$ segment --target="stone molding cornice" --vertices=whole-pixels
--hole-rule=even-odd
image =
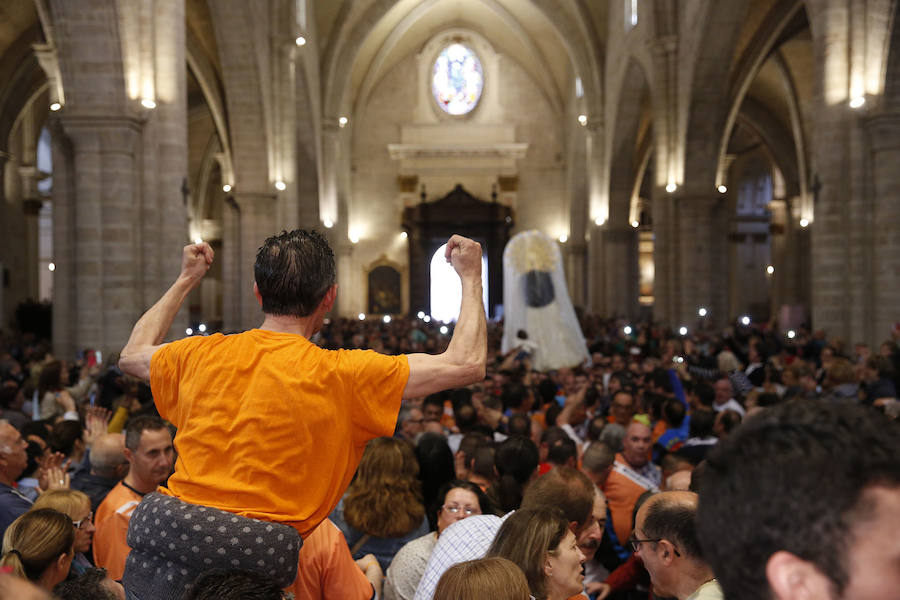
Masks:
[[[497,143],[494,144],[388,144],[388,152],[392,160],[441,159],[445,158],[498,159],[516,160],[525,158],[529,144],[525,143]]]

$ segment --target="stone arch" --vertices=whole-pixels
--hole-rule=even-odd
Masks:
[[[259,193],[270,193],[269,172],[269,116],[268,103],[264,91],[265,78],[259,54],[263,51],[259,46],[269,43],[265,36],[261,36],[256,33],[260,17],[253,9],[254,3],[247,3],[240,0],[222,0],[209,3],[221,63],[229,132],[228,142],[231,148],[236,190],[240,192]]]
[[[797,196],[800,192],[800,181],[796,156],[796,150],[793,137],[787,133],[781,123],[763,106],[757,102],[747,97],[743,103],[737,118],[737,123],[741,123],[754,132],[762,142],[773,165],[777,167],[784,178],[786,195],[791,196]]]
[[[362,46],[374,29],[396,4],[396,0],[375,0],[353,24],[346,18],[349,11],[345,3],[337,20],[339,27],[332,35],[323,60],[324,104],[326,110],[338,111],[350,101],[346,96],[351,72]],[[591,51],[591,44],[584,40],[584,28],[590,19],[582,18],[580,26],[568,17],[568,12],[558,5],[560,0],[532,0],[545,16],[557,34],[559,43],[565,48],[577,73],[581,73],[589,106],[599,111],[600,106],[601,74],[597,53]],[[335,116],[326,114],[326,119]]]
[[[0,151],[6,151],[9,136],[23,110],[40,94],[46,90],[48,84],[46,76],[40,67],[30,45],[41,36],[41,28],[37,25],[23,33],[11,47],[10,60],[4,61],[10,66],[0,65],[0,74],[6,82],[0,87]]]
[[[729,142],[747,93],[766,60],[784,37],[785,33],[804,26],[806,22],[803,0],[790,0],[785,2],[776,2],[764,19],[762,24],[740,58],[730,78],[728,96],[730,104],[719,144],[718,155],[716,160],[717,172],[721,173],[725,165],[725,158]],[[798,160],[798,193],[805,194],[806,184],[805,167],[805,145],[801,131],[798,127],[793,140]]]
[[[119,29],[120,23],[115,4],[104,0],[87,0],[75,3],[64,0],[50,0],[48,4],[50,21],[53,25],[54,37],[67,106],[77,108],[79,115],[92,115],[129,114],[130,105],[135,101],[127,97],[122,54],[122,42]],[[85,43],[85,39],[90,39],[91,43]]]
[[[897,10],[895,5],[895,10],[891,11],[892,17],[891,32],[886,49],[887,55],[884,82],[884,101],[886,109],[894,111],[900,111],[900,19],[897,15]]]
[[[355,99],[353,113],[357,114],[361,106],[364,106],[383,73],[384,64],[392,49],[396,47],[404,35],[437,4],[440,0],[426,0],[409,12],[391,32],[379,49],[366,73]],[[528,54],[525,58],[534,62],[538,65],[539,88],[545,95],[548,101],[556,112],[562,112],[562,100],[551,78],[551,70],[544,56],[522,26],[506,8],[496,0],[481,0],[485,5],[502,19],[516,37],[527,49]]]
[[[610,158],[609,165],[609,226],[624,226],[628,224],[633,192],[641,160],[638,150],[639,130],[645,108],[649,109],[650,89],[647,74],[639,61],[632,56],[624,73],[623,80],[611,120],[610,146],[607,154]]]
[[[732,56],[745,11],[737,10],[735,3],[709,1],[700,14],[700,32],[691,36],[700,46],[694,49],[686,49],[688,69],[684,80],[680,82],[680,87],[687,86],[687,93],[680,93],[685,109],[679,118],[684,119],[684,126],[678,128],[684,135],[683,156],[681,172],[685,185],[703,193],[714,193],[717,154],[719,149],[714,140],[718,139],[725,126],[729,105],[726,93],[730,61],[722,58]],[[683,27],[695,28],[697,23],[685,21]],[[690,50],[696,51],[692,57]]]

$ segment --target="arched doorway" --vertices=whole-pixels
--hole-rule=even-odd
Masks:
[[[459,184],[449,194],[433,202],[424,201],[417,205],[405,209],[403,215],[403,227],[409,234],[410,300],[409,306],[412,315],[421,310],[430,311],[432,306],[431,263],[436,251],[454,234],[464,235],[481,243],[486,267],[495,269],[494,277],[487,277],[484,287],[487,294],[488,316],[497,316],[498,305],[502,304],[502,254],[509,237],[509,232],[513,224],[511,208],[495,201],[483,201],[473,196]]]

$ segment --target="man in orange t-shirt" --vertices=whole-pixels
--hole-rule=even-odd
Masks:
[[[186,296],[197,286],[214,258],[212,248],[204,243],[185,246],[180,276],[163,296],[137,323],[118,363],[125,373],[150,380],[158,412],[177,427],[178,460],[167,490],[160,491],[186,504],[181,513],[206,507],[254,520],[289,525],[304,537],[326,518],[346,489],[369,439],[392,434],[402,398],[414,398],[483,380],[486,360],[486,326],[482,300],[480,244],[460,236],[450,237],[445,256],[462,279],[462,300],[459,318],[447,350],[438,355],[385,356],[371,351],[350,350],[326,351],[309,341],[334,305],[337,291],[333,253],[324,238],[316,232],[297,230],[268,238],[256,254],[254,293],[265,315],[261,327],[240,334],[194,337],[159,345]],[[211,540],[209,548],[198,546],[205,565],[227,568],[241,561],[226,541],[218,544],[216,535],[229,536],[227,525],[205,536],[200,514],[186,535]],[[176,555],[164,578],[156,577],[155,582],[173,581],[174,591],[196,565],[179,564]],[[277,581],[293,582],[295,565],[263,569]],[[124,581],[128,589],[131,570],[149,587],[151,575],[129,560]],[[264,564],[267,558],[248,548],[253,564]],[[293,542],[280,539],[268,549],[292,548]],[[251,530],[257,525],[234,520],[236,529]],[[187,562],[197,560],[188,552]]]
[[[633,512],[635,504],[642,494],[648,491],[658,491],[661,480],[660,468],[649,462],[649,452],[651,445],[651,430],[647,425],[633,420],[626,429],[622,453],[616,454],[613,469],[609,474],[603,486],[612,520],[612,528],[618,542],[624,546],[632,530]]]
[[[370,554],[359,560],[366,564],[368,577],[351,555],[346,540],[338,527],[327,518],[306,538],[300,553],[297,579],[286,591],[294,594],[295,598],[307,600],[323,600],[327,598],[339,598],[345,600],[367,600],[380,596],[380,590],[383,579],[383,574],[377,560]],[[379,592],[376,597],[375,586]]]
[[[93,539],[93,553],[97,566],[106,568],[111,578],[116,580],[121,579],[130,549],[125,539],[132,514],[146,493],[153,492],[170,475],[173,463],[174,453],[171,433],[163,421],[157,417],[146,416],[131,419],[125,433],[125,456],[130,466],[128,474],[107,495],[98,507],[94,520],[96,530]]]

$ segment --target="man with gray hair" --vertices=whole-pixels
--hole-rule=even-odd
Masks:
[[[424,417],[422,411],[418,408],[414,406],[403,404],[399,412],[397,422],[397,435],[414,443],[416,438],[424,429]]]
[[[94,443],[90,451],[90,470],[80,472],[73,477],[71,484],[72,489],[82,491],[90,497],[92,509],[94,512],[112,488],[123,479],[129,470],[129,464],[125,455],[125,442],[124,435],[119,433],[101,435]]]
[[[682,491],[668,491],[652,495],[638,510],[634,530],[629,542],[650,575],[653,593],[657,597],[673,597],[679,600],[722,600],[724,596],[709,564],[703,559],[697,536],[696,518],[698,503],[697,493]]]
[[[27,443],[16,429],[5,420],[0,420],[0,539],[8,526],[16,519],[29,510],[34,503],[16,489],[16,482],[26,467],[28,461],[26,451]]]

